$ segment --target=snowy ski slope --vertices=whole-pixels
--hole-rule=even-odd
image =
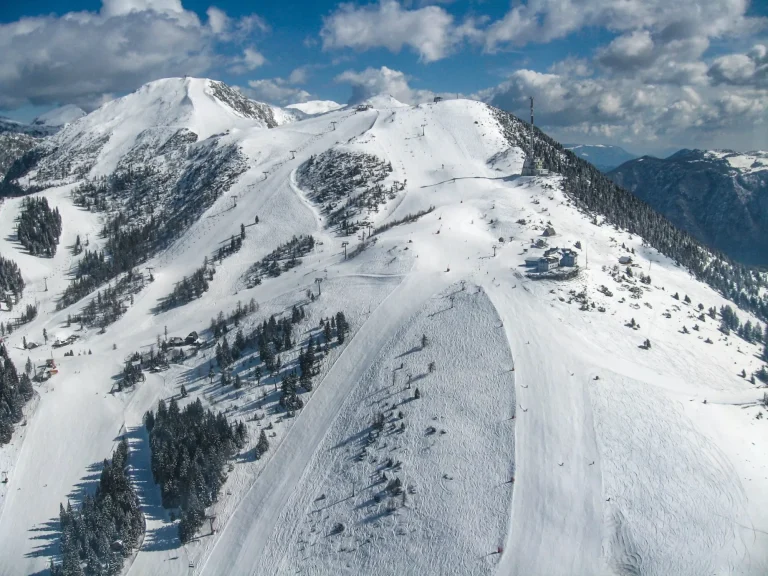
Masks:
[[[125,566],[128,575],[351,574],[647,575],[760,574],[768,573],[768,424],[756,418],[763,392],[737,374],[759,368],[758,347],[718,333],[716,320],[698,321],[697,303],[718,307],[728,302],[641,241],[578,213],[560,189],[560,177],[519,177],[524,155],[508,146],[487,106],[467,99],[408,107],[382,96],[365,112],[343,109],[273,128],[235,123],[225,141],[237,143],[248,158],[248,171],[169,248],[149,262],[155,278],[106,334],[66,326],[66,317],[86,301],[56,313],[55,304],[75,260],[68,249],[77,234],[98,245],[99,215],[72,206],[69,185],[42,192],[62,213],[64,231],[56,258],[40,259],[24,254],[12,232],[21,200],[7,200],[0,209],[0,253],[19,262],[27,285],[22,303],[39,302],[39,318],[5,338],[17,366],[54,357],[61,373],[36,388],[40,400],[28,406],[28,422],[0,452],[0,464],[11,480],[0,486],[0,575],[44,573],[49,556],[56,553],[59,503],[93,486],[101,463],[124,433],[132,445],[131,470],[146,515],[147,532],[140,550]],[[127,355],[150,348],[166,328],[170,336],[206,331],[211,317],[253,297],[261,309],[245,321],[246,327],[304,302],[308,316],[300,331],[314,330],[321,319],[343,309],[353,329],[346,343],[324,359],[320,377],[296,418],[248,421],[251,449],[268,420],[273,426],[269,453],[259,461],[236,457],[218,502],[212,507],[214,534],[205,525],[199,538],[182,547],[152,479],[142,414],[186,385],[191,396],[239,421],[259,412],[260,386],[227,391],[205,379],[212,348],[147,378],[131,392],[109,393]],[[345,261],[341,242],[361,243],[360,237],[337,237],[296,179],[296,169],[309,158],[332,148],[375,155],[393,166],[386,183],[406,181],[405,188],[369,217],[375,226],[433,206],[435,210],[413,222],[385,230],[363,252]],[[248,227],[242,250],[222,261],[206,295],[185,305],[157,315],[157,301],[257,214],[261,223]],[[549,222],[557,230],[549,245],[571,248],[579,240],[580,275],[569,281],[533,281],[525,276],[524,259]],[[282,243],[299,234],[313,234],[318,243],[300,266],[249,290],[242,279],[248,267]],[[376,499],[388,458],[398,461],[406,499]],[[73,358],[47,344],[29,352],[21,349],[22,337],[41,343],[43,327],[52,336],[79,333]],[[374,414],[381,409],[404,432],[388,431],[359,458]],[[201,108],[193,96],[197,131],[222,132],[220,111]],[[614,280],[612,269],[633,248],[635,279]],[[137,135],[136,118],[105,118],[128,142]],[[93,173],[108,173],[118,158],[107,149]],[[78,130],[108,109],[109,105],[64,129]],[[309,304],[305,291],[317,291],[315,278],[323,278],[321,296]],[[574,295],[583,292],[595,306],[583,311]],[[651,285],[637,283],[639,272],[651,274]],[[185,100],[158,94],[164,106]],[[637,330],[625,326],[633,317],[640,326]],[[648,337],[651,350],[637,347]]]

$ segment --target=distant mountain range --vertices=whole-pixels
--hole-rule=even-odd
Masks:
[[[570,150],[579,157],[589,162],[603,172],[607,172],[630,160],[637,158],[638,156],[631,153],[618,146],[595,144],[597,145],[577,144],[564,144],[565,148]]]
[[[664,159],[645,156],[625,163],[607,174],[610,179],[633,193],[704,243],[743,263],[768,267],[768,151],[740,153],[729,150],[693,150],[683,149]]]

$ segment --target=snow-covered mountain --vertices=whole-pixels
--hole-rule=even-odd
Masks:
[[[45,137],[55,133],[67,124],[73,122],[86,114],[83,110],[76,106],[72,105],[66,105],[61,107],[53,109],[37,117],[29,124],[24,123],[4,117],[0,117],[0,134],[10,133],[23,134],[39,138]]]
[[[306,102],[291,104],[285,107],[289,109],[295,109],[300,111],[307,115],[315,115],[322,114],[339,109],[344,107],[344,105],[328,100],[315,100]]]
[[[603,172],[608,172],[624,163],[637,158],[637,156],[628,152],[619,146],[611,145],[603,145],[597,144],[593,145],[581,144],[564,144],[565,148],[572,151],[579,157],[589,162]]]
[[[0,254],[19,263],[27,287],[13,310],[37,303],[37,316],[4,337],[15,366],[57,364],[49,379],[39,382],[10,443],[0,447],[0,467],[9,477],[0,487],[0,575],[40,573],[59,558],[60,503],[76,505],[98,482],[102,464],[123,436],[130,443],[127,477],[138,492],[147,530],[134,546],[107,534],[87,547],[126,551],[125,575],[336,574],[517,575],[765,573],[768,566],[768,483],[763,391],[749,379],[763,366],[759,341],[718,331],[719,310],[742,292],[738,317],[762,328],[768,307],[760,308],[768,278],[719,259],[539,131],[534,146],[552,174],[522,178],[526,124],[481,102],[454,100],[408,107],[387,96],[370,98],[371,109],[345,108],[282,125],[272,109],[247,101],[226,86],[209,80],[169,79],[152,83],[66,126],[17,171],[13,185],[45,197],[62,215],[60,248],[51,259],[24,252],[11,233],[0,237]],[[183,407],[197,402],[245,429],[245,442],[216,474],[226,482],[202,513],[198,534],[183,545],[178,539],[179,509],[165,509],[153,473],[145,413],[171,401]],[[555,254],[576,258],[579,264],[537,274],[526,261]],[[23,200],[13,197],[0,206],[0,227],[13,231]],[[287,340],[247,343],[277,324],[290,327]],[[290,382],[309,363],[310,386]],[[337,317],[344,314],[350,331],[340,339]],[[159,355],[168,360],[142,372],[140,366]],[[201,465],[178,453],[180,469]],[[235,361],[226,360],[224,343],[238,349]],[[260,437],[268,438],[268,450],[255,458]],[[281,403],[293,391],[304,407]],[[17,317],[3,306],[0,322]]]
[[[51,110],[35,118],[31,124],[35,126],[55,127],[60,127],[72,122],[86,115],[85,111],[75,105],[69,104]]]
[[[24,154],[38,143],[38,138],[25,133],[11,132],[0,132],[0,184],[6,173],[16,160],[24,155]]]
[[[664,159],[645,157],[624,164],[610,173],[609,177],[641,198],[682,228],[688,231],[703,242],[737,260],[751,264],[768,265],[768,152],[760,151],[741,153],[728,150],[682,150]]]
[[[57,130],[57,128],[23,123],[9,118],[0,116],[0,134],[12,133],[15,134],[23,134],[39,138],[47,136],[51,134]]]

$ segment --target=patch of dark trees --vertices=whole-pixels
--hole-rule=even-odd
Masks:
[[[128,464],[129,448],[126,440],[122,438],[110,460],[104,460],[98,486],[93,495],[86,494],[81,504],[74,506],[68,501],[66,508],[60,504],[60,532],[61,564],[55,564],[51,559],[50,576],[113,576],[121,573],[124,562],[138,546],[145,529],[144,519],[137,495],[126,473]]]
[[[764,359],[768,361],[768,323],[762,330],[758,323],[752,324],[751,320],[747,320],[744,324],[731,306],[725,305],[720,308],[720,317],[721,321],[719,329],[724,335],[730,335],[732,331],[738,336],[747,342],[752,344],[763,343],[765,347]],[[708,314],[714,319],[716,316],[715,308],[713,307],[708,310]]]
[[[215,250],[214,255],[214,259],[221,263],[226,258],[236,253],[241,249],[243,241],[245,237],[244,225],[242,225],[242,230],[241,235],[238,236],[232,235],[229,240],[224,242],[220,247]]]
[[[192,539],[205,520],[205,510],[217,500],[220,490],[226,479],[224,468],[227,461],[246,443],[247,431],[243,421],[231,426],[224,414],[205,410],[199,398],[181,409],[173,398],[167,406],[161,399],[156,412],[149,411],[145,415],[145,424],[150,436],[152,471],[155,482],[160,486],[163,506],[180,510],[179,537],[183,544]]]
[[[24,190],[14,181],[26,174],[40,162],[49,153],[47,149],[39,146],[35,146],[16,159],[6,173],[0,185],[0,196],[8,197],[21,196],[28,193],[39,191],[37,187],[32,189]]]
[[[161,312],[179,306],[183,305],[202,296],[207,291],[215,273],[215,267],[209,264],[207,256],[202,266],[194,271],[190,277],[184,276],[174,287],[173,292],[163,299],[158,307]]]
[[[73,193],[73,203],[88,210],[106,213],[108,217],[100,235],[105,239],[103,250],[85,250],[74,271],[74,278],[58,302],[59,308],[67,307],[90,293],[102,284],[137,267],[177,238],[232,185],[236,176],[248,168],[236,146],[218,147],[215,142],[193,145],[185,157],[186,163],[171,170],[161,170],[148,166],[135,168],[131,165],[122,166],[111,175],[82,183]]]
[[[297,172],[297,183],[307,191],[310,199],[321,206],[321,210],[327,217],[328,226],[335,229],[341,235],[350,235],[355,233],[366,224],[357,218],[365,210],[378,212],[379,207],[395,197],[397,192],[404,189],[405,184],[396,182],[386,188],[382,183],[392,171],[391,163],[382,160],[373,155],[361,153],[342,152],[332,149],[316,156],[312,156],[300,166]]]
[[[301,257],[311,252],[314,247],[315,243],[313,236],[309,235],[302,235],[298,237],[295,236],[289,241],[280,245],[270,253],[259,261],[250,267],[247,273],[248,283],[250,287],[260,284],[262,277],[277,277],[281,274],[301,264]]]
[[[22,200],[17,226],[17,237],[20,243],[34,256],[54,257],[62,230],[62,221],[58,208],[51,209],[45,197],[27,197]]]
[[[19,266],[12,260],[4,258],[0,254],[0,290],[4,299],[10,308],[16,303],[21,296],[25,287],[25,283],[21,275]],[[8,302],[12,297],[12,302]]]
[[[383,225],[373,229],[372,235],[376,235],[396,226],[397,226],[414,222],[423,216],[432,212],[436,208],[431,205],[428,209],[408,214],[402,218],[393,220]]]
[[[108,286],[100,290],[96,294],[82,309],[79,313],[73,315],[69,313],[66,326],[70,326],[73,322],[79,323],[83,326],[97,326],[102,329],[116,321],[126,312],[129,305],[133,303],[133,296],[142,290],[148,280],[145,275],[131,268],[127,273],[123,274],[115,281],[114,285]],[[57,309],[64,308],[63,304],[60,300],[57,304]]]
[[[6,444],[11,440],[15,425],[23,420],[23,407],[34,395],[33,387],[28,374],[22,373],[20,377],[14,364],[8,355],[4,344],[0,344],[0,445]]]
[[[729,260],[725,255],[704,246],[689,234],[675,227],[671,222],[633,194],[614,183],[596,168],[536,128],[535,127],[534,154],[543,160],[545,167],[564,176],[564,190],[579,209],[591,216],[602,215],[608,224],[640,236],[652,247],[681,265],[699,280],[704,282],[743,309],[751,312],[762,320],[768,321],[768,276],[757,270]],[[530,126],[509,113],[493,108],[494,113],[509,144],[524,149],[528,149]]]

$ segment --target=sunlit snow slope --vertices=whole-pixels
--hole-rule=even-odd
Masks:
[[[642,241],[581,214],[561,189],[561,176],[519,177],[524,155],[509,146],[488,106],[463,99],[410,107],[381,96],[365,111],[342,109],[270,129],[210,112],[153,83],[139,91],[143,98],[159,98],[202,137],[226,130],[247,159],[247,170],[172,246],[148,261],[155,278],[105,334],[66,326],[66,317],[85,303],[54,311],[75,258],[68,249],[77,234],[98,244],[99,215],[73,207],[67,185],[42,192],[63,213],[64,231],[57,257],[43,260],[25,254],[8,231],[0,240],[0,253],[19,262],[27,285],[22,303],[39,301],[40,317],[6,338],[17,366],[54,356],[61,373],[35,388],[40,395],[10,445],[0,448],[0,463],[11,479],[0,487],[0,574],[44,573],[50,556],[57,557],[58,504],[93,487],[101,463],[124,433],[132,444],[131,471],[148,523],[141,550],[125,564],[127,575],[352,574],[646,575],[761,574],[768,572],[768,424],[755,418],[762,392],[737,374],[759,368],[758,347],[719,333],[715,321],[699,322],[701,330],[683,334],[697,322],[697,304],[719,307],[728,302]],[[182,337],[194,329],[208,340],[210,318],[253,298],[261,309],[244,321],[246,328],[302,303],[307,310],[302,339],[324,318],[343,309],[352,328],[347,342],[324,358],[319,380],[294,419],[262,408],[261,399],[273,386],[252,384],[238,392],[207,380],[211,347],[147,379],[130,392],[109,393],[130,352],[149,349],[165,331]],[[248,420],[249,444],[233,462],[223,491],[199,537],[182,547],[152,479],[142,414],[177,393],[183,383],[195,398],[237,420]],[[301,188],[300,166],[328,151],[371,154],[392,166],[382,186],[401,183],[377,209],[359,215],[377,227],[434,206],[427,215],[367,238],[338,236],[310,190]],[[176,283],[258,215],[259,225],[248,226],[243,249],[219,263],[210,288],[200,299],[160,314],[154,308]],[[568,281],[530,280],[523,263],[548,224],[555,227],[549,245],[572,248],[579,242],[580,274]],[[312,233],[317,245],[300,265],[251,289],[244,279],[249,266],[293,236]],[[101,150],[98,171],[119,160],[120,142],[151,126],[152,117],[110,118],[109,105],[64,129],[92,136],[96,126],[109,126],[115,137]],[[52,335],[80,334],[74,358],[45,345],[28,352],[21,349],[22,337],[42,343],[43,327]],[[259,461],[246,457],[264,426],[271,425],[270,451]],[[404,497],[381,497],[381,473],[398,476],[406,488]],[[11,199],[0,207],[0,227],[12,231],[21,199]],[[385,432],[373,443],[365,442],[375,413],[387,414]],[[634,278],[613,269],[634,248]],[[636,281],[640,271],[652,275],[650,286]],[[638,347],[646,338],[653,342],[650,351]]]

